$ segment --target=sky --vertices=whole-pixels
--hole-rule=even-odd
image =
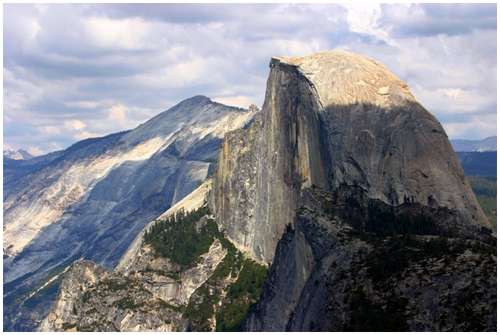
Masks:
[[[364,3],[360,5],[325,4],[319,5],[279,4],[243,5],[113,4],[58,4],[52,5],[4,4],[4,80],[4,149],[26,149],[35,155],[65,148],[77,141],[132,128],[185,99],[200,93],[225,104],[247,107],[252,103],[262,106],[270,57],[280,55],[298,56],[331,49],[343,49],[364,54],[383,63],[407,83],[418,100],[441,121],[450,138],[479,139],[496,134],[496,80],[497,61],[496,4],[424,4],[384,5]]]

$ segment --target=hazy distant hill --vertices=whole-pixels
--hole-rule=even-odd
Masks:
[[[496,151],[489,151],[487,152],[456,152],[459,158],[463,168],[466,175],[471,176],[471,175],[475,176],[496,177],[497,155]]]
[[[14,160],[27,160],[33,158],[34,156],[29,153],[25,150],[21,149],[17,150],[4,150],[3,153],[4,158],[8,158]]]
[[[453,147],[456,152],[476,152],[497,151],[497,136],[492,136],[479,140],[470,140],[456,139],[450,141]]]
[[[452,140],[451,142],[456,151],[468,180],[475,194],[477,199],[486,215],[496,230],[497,215],[496,196],[497,182],[496,178],[497,164],[497,151],[487,151],[482,149],[488,148],[496,150],[496,137],[490,137],[480,141]],[[460,150],[468,149],[469,151],[465,152]]]

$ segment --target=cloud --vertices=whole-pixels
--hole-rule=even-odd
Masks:
[[[109,111],[109,120],[113,122],[117,122],[121,124],[125,123],[127,110],[126,106],[125,106],[121,104],[117,104],[112,106]]]
[[[230,19],[239,9],[243,9],[242,5],[237,9],[233,6],[221,5],[216,7],[204,4],[172,4],[167,6],[159,4],[151,4],[147,6],[136,4],[113,4],[115,5],[94,6],[90,11],[96,13],[102,13],[103,10],[112,17],[119,18],[140,17],[145,19],[179,23],[207,23]]]
[[[486,115],[488,116],[481,115],[479,116],[475,115],[462,122],[450,122],[444,123],[444,127],[449,137],[454,138],[462,138],[466,137],[472,139],[482,139],[486,137],[485,134],[496,134],[496,115]]]
[[[86,124],[80,120],[74,119],[76,120],[72,120],[66,121],[64,123],[65,127],[71,130],[81,130],[85,128],[86,128]]]
[[[81,131],[76,133],[75,132],[74,138],[77,140],[83,140],[83,139],[99,137],[99,135],[100,134],[86,131]]]
[[[496,133],[496,63],[496,5],[418,4],[414,5],[344,4],[223,4],[52,4],[48,5],[6,4],[4,8],[4,142],[14,148],[36,147],[45,152],[65,148],[84,136],[100,136],[134,127],[180,101],[193,95],[204,94],[221,102],[246,107],[251,103],[261,105],[264,98],[269,59],[275,55],[303,55],[326,49],[342,48],[364,54],[379,60],[407,82],[421,103],[439,118],[454,136],[475,136],[481,132],[486,136]]]
[[[25,150],[29,153],[34,156],[38,156],[44,153],[39,147],[34,146],[30,146]]]
[[[61,129],[59,127],[53,126],[42,126],[40,127],[39,128],[41,132],[42,133],[48,135],[57,135],[61,133]]]
[[[101,104],[100,102],[94,101],[87,101],[84,100],[80,101],[70,101],[65,103],[66,106],[70,108],[90,109],[94,109],[100,106]]]
[[[211,100],[213,100],[220,103],[232,106],[235,106],[243,108],[248,108],[251,104],[255,104],[255,101],[250,98],[251,97],[241,95],[239,96],[234,96],[216,97]]]
[[[377,4],[351,2],[344,5],[347,10],[347,20],[350,30],[357,33],[375,36],[380,39],[386,41],[389,39],[387,32],[383,29],[379,27],[379,22],[382,12],[381,5]]]
[[[85,19],[84,24],[84,28],[89,37],[96,45],[99,48],[134,50],[140,50],[148,45],[144,44],[147,40],[146,38],[150,32],[150,25],[141,19],[136,18],[122,19],[118,20],[101,17],[90,17]]]
[[[382,8],[383,13],[379,20],[379,25],[390,30],[391,34],[397,37],[426,36],[431,36],[440,34],[449,35],[459,35],[471,32],[480,29],[496,30],[496,4],[407,4],[403,5],[383,5]]]

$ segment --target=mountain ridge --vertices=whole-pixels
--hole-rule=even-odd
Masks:
[[[30,291],[34,290],[53,275],[81,257],[94,260],[108,267],[114,266],[144,225],[201,184],[208,174],[221,141],[225,132],[242,126],[252,118],[254,112],[213,102],[208,97],[196,96],[180,103],[134,129],[78,142],[67,149],[27,161],[17,173],[13,173],[3,182],[7,189],[4,200],[4,261],[5,310],[4,319],[7,329],[31,329],[48,307],[25,308],[23,304]]]
[[[491,136],[480,140],[476,140],[454,139],[450,141],[456,152],[482,152],[497,151],[497,136]]]
[[[28,160],[34,157],[36,157],[25,150],[24,149],[12,150],[7,149],[3,151],[3,155],[5,159],[6,158],[14,160]]]

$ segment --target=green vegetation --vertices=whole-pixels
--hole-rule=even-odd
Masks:
[[[216,323],[216,331],[238,331],[248,312],[251,305],[257,302],[260,296],[265,279],[267,275],[267,268],[249,259],[245,259],[242,270],[240,271],[237,281],[230,285],[221,309],[217,312]]]
[[[82,303],[86,303],[90,298],[91,297],[91,293],[88,289],[87,292],[86,290],[82,296],[81,301],[82,299]]]
[[[313,188],[314,195],[319,201],[325,214],[332,220],[340,219],[349,223],[352,227],[361,232],[368,232],[373,233],[379,236],[390,236],[402,234],[435,235],[439,233],[439,229],[435,222],[441,218],[446,219],[449,214],[446,209],[428,207],[412,201],[412,199],[405,199],[403,204],[396,206],[390,205],[378,199],[370,199],[366,191],[357,186],[348,186],[344,185],[333,193],[329,194],[316,188]],[[299,213],[305,210],[299,208]]]
[[[218,265],[208,280],[195,291],[186,307],[165,306],[165,307],[183,312],[183,316],[190,321],[190,330],[199,331],[210,331],[212,326],[211,321],[215,315],[216,321],[216,330],[223,331],[237,330],[244,319],[251,305],[258,301],[267,272],[265,267],[245,257],[218,229],[217,224],[214,220],[206,216],[210,212],[206,206],[197,210],[186,213],[182,211],[173,216],[161,221],[156,222],[145,234],[144,241],[150,245],[158,256],[168,258],[185,269],[191,268],[199,261],[199,257],[208,251],[214,240],[218,239],[227,252],[226,256]],[[173,278],[177,278],[175,273],[162,273]],[[235,282],[228,285],[227,279]],[[155,271],[147,268],[146,272]],[[130,304],[128,300],[123,304]],[[226,289],[227,293],[223,299]]]
[[[72,328],[75,328],[76,326],[77,325],[73,323],[69,323],[65,322],[62,325],[62,329],[64,330],[68,330]]]
[[[184,317],[190,321],[190,330],[199,331],[212,331],[209,320],[216,316],[216,330],[221,331],[237,330],[244,319],[251,305],[257,301],[260,295],[263,284],[267,274],[267,268],[245,257],[217,228],[216,222],[212,219],[207,219],[206,225],[200,229],[200,233],[209,236],[211,240],[217,238],[228,252],[208,280],[194,292],[184,312]],[[235,281],[226,288],[225,279],[231,279]],[[227,289],[227,296],[222,300],[223,293]]]
[[[264,266],[250,259],[245,259],[243,267],[238,276],[237,281],[232,284],[229,288],[227,297],[232,300],[237,299],[243,295],[248,294],[250,300],[257,300],[260,296],[262,286],[267,275],[267,268]]]
[[[456,152],[460,159],[460,162],[466,175],[469,176],[487,176],[496,177],[497,163],[497,155],[496,151],[494,152]]]
[[[497,204],[496,200],[497,192],[497,187],[496,178],[491,177],[469,176],[467,178],[473,190],[480,205],[493,226],[496,230],[497,216]]]
[[[405,314],[406,308],[408,301],[403,298],[394,296],[390,297],[386,306],[375,303],[368,299],[365,293],[360,287],[352,292],[350,304],[351,313],[350,322],[346,327],[345,331],[368,331],[372,332],[381,331],[408,331],[407,318]]]
[[[167,271],[160,269],[153,269],[149,267],[148,267],[145,269],[140,271],[140,273],[155,273],[159,275],[168,277],[177,281],[180,281],[180,272],[171,271]]]
[[[426,213],[422,210],[418,211],[420,206],[416,204],[405,204],[395,209],[391,206],[385,205],[380,201],[369,199],[366,217],[364,225],[364,230],[374,232],[380,235],[407,234],[430,234],[435,233],[437,229],[434,222],[434,218],[430,213]],[[420,212],[417,214],[414,212]]]
[[[242,265],[243,259],[243,254],[236,249],[232,243],[225,238],[223,234],[217,231],[217,237],[223,246],[227,251],[225,258],[219,264],[209,279],[200,287],[196,290],[190,299],[184,315],[190,322],[192,330],[197,331],[211,331],[209,321],[216,313],[215,309],[221,300],[223,287],[221,287],[221,282],[228,277],[236,277]]]
[[[168,258],[179,265],[184,269],[190,268],[196,264],[200,256],[208,251],[218,231],[215,221],[207,219],[207,223],[198,229],[196,223],[209,212],[207,207],[201,208],[187,213],[182,210],[175,215],[163,220],[155,222],[149,230],[145,234],[144,239],[145,243],[150,244],[158,256]]]
[[[129,280],[126,279],[126,277],[122,277],[124,278],[120,278],[120,280],[114,279],[108,278],[110,279],[104,279],[98,284],[101,285],[107,290],[114,292],[127,289],[131,284]]]
[[[477,308],[475,303],[478,299],[478,295],[481,296],[478,289],[475,285],[470,285],[461,291],[456,305],[455,306],[457,314],[457,323],[461,325],[461,330],[471,332],[486,329],[485,322],[487,315],[492,313],[486,308]],[[488,308],[496,308],[494,307],[492,306]]]
[[[221,290],[214,286],[213,283],[206,282],[199,288],[198,288],[191,298],[183,316],[189,320],[191,331],[211,331],[209,319],[212,318],[215,312],[215,307],[220,300],[221,294]]]
[[[497,204],[496,197],[492,198],[494,197],[477,196],[477,199],[479,203],[485,214],[496,231],[497,221]]]
[[[127,309],[133,310],[140,306],[140,304],[137,304],[133,298],[129,296],[127,296],[123,298],[116,302],[116,304],[119,308],[124,310]]]
[[[212,275],[192,296],[183,316],[190,320],[192,330],[197,331],[211,331],[209,321],[215,314],[216,318],[216,331],[234,331],[238,330],[248,311],[251,305],[257,302],[260,296],[263,284],[267,274],[267,268],[249,259],[245,259],[242,253],[237,250],[227,239],[223,238],[224,244],[229,243],[228,253],[224,259],[218,266]],[[222,286],[223,280],[230,277],[237,278],[227,289],[227,296],[221,301],[224,287]],[[220,302],[221,307],[218,307]]]
[[[368,272],[375,283],[383,281],[392,274],[400,273],[406,269],[411,261],[417,261],[426,258],[440,257],[452,252],[445,238],[439,238],[428,241],[421,241],[408,235],[404,236],[391,238],[386,241],[375,241],[376,248],[374,254],[373,260],[369,265]]]
[[[368,271],[374,283],[381,282],[393,274],[401,273],[408,267],[411,262],[417,262],[424,259],[448,257],[455,257],[464,252],[468,249],[474,252],[489,255],[496,255],[496,245],[488,245],[477,241],[457,240],[452,240],[442,237],[434,238],[427,240],[422,239],[415,236],[403,235],[401,236],[392,237],[387,240],[378,240],[372,237],[371,241],[375,247],[373,261],[369,264]]]
[[[475,194],[478,196],[496,197],[497,193],[496,178],[490,177],[470,176],[466,176]]]

